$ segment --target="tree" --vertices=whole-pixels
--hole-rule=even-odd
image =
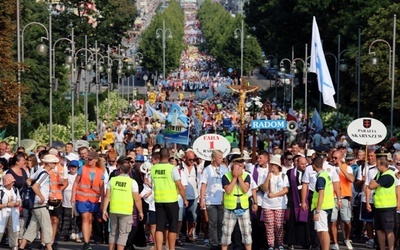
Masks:
[[[236,29],[241,29],[242,16],[232,17],[219,3],[215,3],[208,0],[201,5],[199,12],[199,19],[202,25],[202,30],[206,45],[210,50],[210,54],[214,56],[219,64],[228,69],[228,67],[240,70],[241,64],[241,31]],[[256,66],[261,64],[261,48],[256,38],[250,35],[251,33],[246,24],[243,31],[244,37],[243,62],[243,70],[245,75]],[[237,39],[235,39],[235,31],[237,34]],[[218,23],[224,25],[214,25]]]
[[[18,118],[18,93],[19,91],[23,92],[25,88],[17,83],[15,78],[18,68],[18,64],[14,61],[13,41],[15,34],[16,27],[14,24],[14,19],[16,8],[15,1],[2,1],[0,9],[0,86],[0,98],[2,105],[0,112],[0,129],[11,124],[17,124]],[[25,111],[21,108],[21,112]]]
[[[170,1],[168,7],[162,12],[157,13],[150,25],[143,33],[140,41],[139,50],[144,55],[144,67],[151,71],[162,71],[163,67],[163,61],[162,34],[163,22],[165,22],[165,28],[170,30],[172,37],[169,37],[170,33],[166,32],[166,36],[165,41],[166,45],[165,52],[165,60],[166,74],[171,71],[179,67],[181,54],[184,48],[183,40],[184,32],[183,28],[184,26],[184,17],[182,9],[177,1]],[[156,37],[158,33],[160,37]],[[158,30],[162,32],[157,32]]]

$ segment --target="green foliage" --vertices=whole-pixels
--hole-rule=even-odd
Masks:
[[[347,132],[347,129],[348,125],[356,118],[347,114],[341,113],[337,116],[337,112],[336,111],[332,111],[330,112],[322,112],[321,117],[323,124],[324,128],[338,128],[338,132],[339,131]],[[336,126],[336,121],[338,121],[338,126]]]
[[[117,92],[113,91],[111,92],[110,93],[110,98],[107,97],[104,101],[99,104],[99,115],[100,119],[104,119],[110,122],[114,120],[114,118],[118,116],[118,111],[122,109],[126,109],[128,106],[128,101],[125,99],[121,99],[117,94]],[[110,111],[108,114],[108,110]]]
[[[139,51],[143,54],[144,58],[143,66],[150,71],[155,71],[162,72],[163,66],[163,50],[162,46],[163,22],[165,22],[165,41],[166,45],[165,52],[165,58],[166,76],[170,71],[179,67],[181,54],[184,48],[183,40],[184,32],[183,28],[184,26],[184,15],[179,3],[179,2],[172,0],[166,9],[161,13],[157,13],[151,23],[142,34],[139,46]],[[171,33],[172,38],[168,38]],[[157,33],[159,37],[157,39]]]
[[[218,62],[226,68],[233,68],[240,71],[241,65],[241,27],[242,17],[233,18],[219,3],[215,3],[208,0],[201,5],[198,16],[202,26],[202,30],[205,41],[204,46],[210,51],[206,51],[215,57]],[[251,33],[246,24],[243,29],[244,38],[243,39],[243,67],[244,75],[246,74],[256,66],[261,64],[261,48],[256,38],[250,35]],[[235,40],[235,32],[237,36]]]

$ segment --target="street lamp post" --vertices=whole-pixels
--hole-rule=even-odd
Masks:
[[[31,25],[38,25],[42,27],[43,27],[46,32],[46,37],[41,38],[47,40],[49,45],[48,47],[51,48],[52,46],[52,17],[50,12],[49,14],[49,23],[48,28],[41,23],[37,22],[33,22],[26,24],[22,30],[21,37],[20,37],[22,41],[21,45],[22,49],[21,54],[22,58],[22,62],[24,62],[24,35],[25,29]],[[53,52],[50,48],[49,53],[49,107],[49,143],[51,147],[52,141],[52,87],[53,81],[52,83],[53,78],[52,69],[52,52]],[[37,50],[40,55],[46,55],[47,53],[47,46],[42,43],[37,46]]]
[[[374,44],[378,42],[382,42],[386,44],[388,46],[389,50],[389,74],[388,79],[391,80],[391,98],[390,119],[390,138],[394,137],[393,136],[393,124],[394,102],[394,94],[395,72],[395,55],[396,35],[396,15],[394,15],[393,18],[393,37],[392,46],[385,40],[381,39],[377,39],[372,42],[369,47],[369,54],[371,54],[375,57],[371,58],[371,62],[374,66],[378,64],[378,60],[375,56],[376,54],[375,52],[371,52],[371,49]]]
[[[284,66],[284,63],[285,61],[289,63],[290,67],[290,73],[292,73],[292,60],[288,59],[289,58],[285,58],[280,61],[280,70],[281,72],[285,72],[286,70]],[[291,107],[293,110],[293,76],[290,80],[291,84]],[[284,92],[284,96],[286,95],[286,80],[284,74],[283,77],[283,82]],[[286,99],[285,101],[286,97],[284,97],[284,103],[285,105]]]
[[[353,50],[351,49],[346,49],[341,51],[341,37],[342,36],[338,35],[338,49],[337,56],[331,53],[325,53],[325,55],[329,55],[333,57],[335,60],[335,78],[337,87],[336,98],[337,107],[336,112],[336,129],[338,130],[339,117],[340,109],[340,72],[346,72],[348,67],[347,64],[343,63],[342,55],[346,52],[353,52]]]
[[[163,78],[165,81],[166,77],[166,69],[165,71],[166,65],[165,59],[166,41],[166,35],[167,31],[169,33],[168,38],[171,39],[172,37],[172,33],[171,29],[167,28],[165,28],[165,20],[163,20],[163,27],[162,29],[160,28],[156,30],[156,38],[159,39],[160,37],[161,36],[162,38],[163,59]],[[161,32],[161,35],[160,34]]]
[[[244,21],[242,18],[241,23],[241,28],[237,28],[234,32],[234,38],[236,39],[238,38],[238,34],[240,31],[240,48],[241,52],[240,65],[241,63],[240,70],[240,79],[242,79],[243,75],[243,62],[244,44]],[[246,83],[241,83],[244,84]]]

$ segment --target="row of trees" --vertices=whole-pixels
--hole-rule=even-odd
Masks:
[[[214,56],[220,65],[225,68],[231,68],[240,70],[241,66],[241,26],[242,16],[238,16],[234,17],[219,4],[210,0],[206,0],[201,6],[198,15],[200,21],[202,26],[202,30],[205,42],[205,47],[207,48],[207,52]],[[256,66],[261,64],[261,55],[262,51],[256,37],[252,36],[254,29],[249,29],[248,25],[246,24],[243,29],[244,38],[243,49],[243,67],[244,75],[248,73]]]
[[[390,57],[388,45],[382,42],[375,43],[371,49],[379,60],[381,64],[374,66],[370,64],[369,46],[377,39],[386,40],[392,47],[393,31],[393,15],[399,13],[400,5],[388,0],[354,1],[334,1],[330,0],[316,1],[292,1],[288,0],[274,1],[251,0],[245,5],[246,21],[249,26],[257,27],[254,32],[266,54],[276,56],[280,60],[286,57],[291,59],[292,45],[295,52],[294,57],[305,58],[305,43],[309,44],[310,49],[312,26],[312,17],[315,16],[317,21],[323,42],[325,53],[331,53],[338,56],[338,35],[341,35],[341,52],[347,49],[349,50],[341,55],[342,63],[348,64],[348,71],[340,73],[340,89],[336,89],[335,68],[335,59],[331,56],[326,56],[337,94],[340,91],[340,112],[357,117],[357,101],[356,67],[359,62],[361,73],[360,97],[361,116],[368,116],[370,111],[380,115],[376,117],[389,125],[391,94],[391,81],[388,77],[388,64]],[[395,97],[400,95],[398,61],[399,52],[397,48],[396,55]],[[361,35],[361,58],[358,60],[358,33],[360,29]],[[311,100],[318,104],[318,92],[309,93]],[[400,103],[396,97],[393,105],[395,111],[400,109]],[[304,98],[304,87],[299,93],[295,98]],[[396,47],[398,48],[399,37],[396,33]],[[400,123],[400,118],[395,116],[395,124]],[[400,27],[399,20],[396,27]],[[325,106],[326,111],[331,109]]]
[[[20,89],[22,94],[22,137],[27,138],[29,132],[34,130],[43,123],[47,124],[49,119],[49,58],[38,54],[36,47],[40,42],[48,43],[42,39],[46,34],[45,30],[37,24],[26,26],[36,21],[49,29],[49,14],[52,18],[52,37],[53,43],[61,38],[71,39],[71,28],[74,28],[75,49],[85,48],[85,34],[87,38],[87,48],[92,49],[97,40],[101,54],[106,54],[107,47],[116,48],[123,38],[129,35],[125,32],[131,28],[137,15],[134,0],[99,0],[94,3],[75,0],[65,2],[61,5],[54,5],[43,2],[20,0],[20,9],[21,35],[23,35],[24,58],[22,77],[22,82],[19,89],[17,82],[17,53],[16,2],[11,0],[4,0],[0,12],[0,32],[2,39],[0,39],[0,83],[2,106],[0,110],[1,121],[0,128],[7,127],[7,134],[17,134],[17,120],[18,108],[17,96]],[[70,123],[70,118],[71,103],[65,99],[70,93],[69,69],[67,69],[64,61],[71,47],[70,43],[64,40],[59,42],[54,48],[55,58],[55,77],[58,81],[57,86],[53,86],[53,124],[66,125]],[[89,119],[94,122],[96,116],[94,110],[95,98],[89,98]],[[75,104],[75,114],[83,113],[83,100],[81,96]],[[84,59],[84,55],[76,54],[77,61]],[[117,81],[116,70],[113,70],[113,82]],[[100,101],[104,100],[107,95],[100,95]],[[78,67],[86,65],[77,62]],[[75,72],[80,72],[79,67]],[[26,28],[23,34],[21,31]],[[78,98],[79,93],[75,93]]]
[[[181,55],[184,48],[183,38],[184,34],[184,14],[178,2],[176,1],[170,1],[168,7],[161,12],[158,12],[146,30],[142,33],[139,48],[139,50],[144,56],[143,66],[147,69],[152,72],[156,71],[161,72],[163,68],[163,43],[162,39],[163,27],[163,22],[165,22],[165,60],[166,76],[170,71],[179,67]]]

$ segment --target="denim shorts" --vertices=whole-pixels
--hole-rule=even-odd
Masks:
[[[88,212],[92,213],[96,213],[98,212],[100,207],[100,203],[93,203],[89,201],[84,202],[80,201],[76,201],[76,209],[79,214],[82,214]]]

